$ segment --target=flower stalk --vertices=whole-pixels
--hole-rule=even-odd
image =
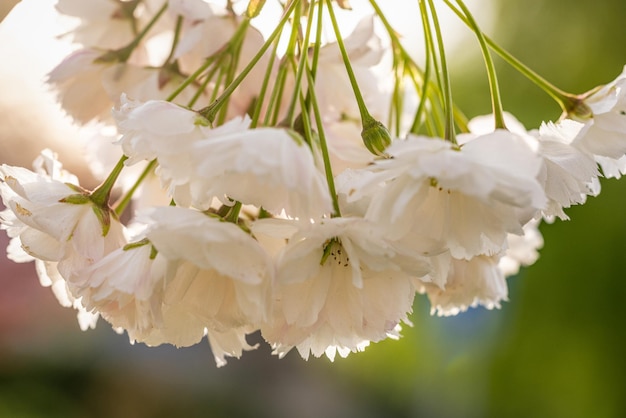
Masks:
[[[444,138],[456,145],[454,121],[454,111],[451,86],[450,77],[440,24],[434,4],[432,0],[428,0],[429,9],[435,31],[435,37],[439,54],[439,60],[441,64],[441,76],[443,84],[443,89],[445,120]],[[430,23],[426,17],[424,27],[427,39],[432,41],[433,37],[430,28]],[[420,0],[420,9],[424,16],[426,13],[426,7],[423,0]]]
[[[253,69],[272,44],[277,37],[282,33],[284,25],[287,23],[296,6],[300,5],[300,0],[292,0],[285,10],[281,19],[274,30],[266,40],[263,45],[238,76],[229,84],[221,95],[210,105],[209,105],[198,112],[212,122],[214,121],[218,111],[224,105],[235,90]]]
[[[471,13],[462,0],[456,0],[458,5],[462,10],[467,20],[467,22],[470,28],[475,34],[478,40],[486,67],[489,81],[492,104],[492,109],[495,120],[495,129],[507,129],[504,120],[504,112],[502,107],[501,98],[496,71],[485,37],[480,29]]]
[[[135,49],[139,46],[141,42],[165,12],[168,6],[168,2],[165,2],[145,27],[133,40],[133,41],[126,46],[117,50],[107,52],[96,59],[96,62],[106,63],[115,62],[127,62]]]
[[[116,182],[124,167],[124,162],[129,158],[126,156],[122,156],[113,169],[109,175],[100,186],[97,187],[90,195],[90,199],[94,202],[96,206],[101,208],[108,207],[111,192]]]
[[[309,86],[307,87],[310,94],[311,103],[318,131],[320,146],[329,193],[331,197],[334,211],[333,217],[341,217],[341,213],[334,181],[334,176],[330,160],[329,151],[321,114],[319,108],[315,92],[315,82],[312,74],[307,64],[305,68]]]
[[[375,155],[383,156],[385,148],[391,144],[391,137],[386,127],[380,122],[373,118],[368,110],[351,65],[350,60],[345,47],[331,0],[327,0],[328,9],[333,29],[342,57],[350,83],[356,99],[360,114],[362,127],[362,138],[367,149]]]

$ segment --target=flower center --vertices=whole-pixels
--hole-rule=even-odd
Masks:
[[[349,262],[349,258],[339,239],[338,238],[334,238],[326,242],[324,247],[324,251],[322,259],[320,264],[324,265],[327,261],[331,266],[344,267],[348,267],[350,263]]]

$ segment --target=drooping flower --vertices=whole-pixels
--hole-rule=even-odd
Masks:
[[[581,150],[572,144],[583,125],[575,121],[565,119],[557,124],[550,122],[541,124],[540,129],[527,132],[525,127],[510,113],[505,113],[504,117],[507,128],[525,140],[541,160],[542,164],[537,177],[545,192],[547,199],[546,207],[542,210],[542,214],[548,217],[557,216],[562,219],[569,219],[563,209],[568,208],[572,205],[585,203],[587,195],[597,195],[598,172],[596,163],[593,156]],[[474,118],[467,124],[473,134],[485,134],[493,131],[493,115],[487,115]]]
[[[99,207],[90,200],[87,192],[76,185],[58,180],[72,180],[76,178],[64,171],[54,155],[47,150],[37,161],[36,172],[19,167],[4,165],[0,166],[0,193],[7,208],[0,217],[3,229],[7,229],[12,239],[11,251],[16,254],[18,242],[23,253],[15,256],[22,261],[38,260],[38,272],[43,285],[52,286],[61,304],[81,309],[80,298],[75,292],[73,282],[76,272],[96,262],[125,242],[122,224],[113,218],[107,208]]]
[[[586,96],[583,102],[592,112],[590,119],[583,119],[584,126],[572,144],[593,155],[612,158],[617,160],[626,154],[626,70],[624,70],[615,80]]]
[[[483,306],[489,309],[500,308],[500,302],[508,300],[508,289],[504,275],[498,266],[499,255],[491,256],[480,255],[467,260],[449,258],[449,268],[444,285],[440,286],[436,284],[416,280],[419,292],[427,294],[431,304],[431,313],[440,316],[450,316],[466,311],[469,307]],[[443,255],[439,257],[449,257],[449,255]]]
[[[162,166],[167,170],[175,164],[169,164],[169,157],[174,163],[178,158],[186,159],[187,145],[210,135],[209,121],[202,117],[196,112],[184,108],[173,103],[161,100],[151,100],[144,102],[127,98],[127,94],[123,94],[120,99],[120,106],[112,112],[119,131],[122,135],[118,142],[121,146],[124,153],[129,158],[126,164],[131,165],[142,160],[150,161],[158,157]],[[246,130],[250,123],[242,119],[237,126],[237,130]],[[184,155],[180,156],[175,152],[178,150]]]
[[[411,136],[405,141],[396,141],[386,151],[392,158],[377,161],[366,169],[371,175],[361,177],[347,194],[348,203],[368,198],[370,202],[366,215],[368,219],[382,224],[387,230],[388,237],[393,240],[410,239],[417,247],[422,239],[443,243],[455,258],[469,258],[482,254],[497,254],[502,250],[508,233],[521,234],[523,225],[546,205],[545,195],[536,178],[542,163],[521,138],[509,131],[497,131],[468,140],[458,149],[447,141]]]
[[[562,209],[568,208],[572,205],[584,203],[588,195],[593,195],[597,194],[598,171],[596,162],[591,155],[581,151],[570,143],[575,138],[569,133],[573,128],[566,120],[557,125],[551,123],[543,124],[538,131],[531,131],[530,134],[537,139],[539,147],[536,153],[542,157],[544,163],[538,177],[544,189],[549,202],[543,212],[544,216],[557,216],[561,219],[569,219]]]
[[[165,99],[182,81],[182,76],[176,72],[170,71],[167,66],[161,67],[153,67],[139,59],[125,59],[119,51],[106,51],[90,48],[85,48],[76,51],[64,58],[48,75],[47,83],[57,92],[57,100],[64,110],[79,123],[86,123],[93,120],[105,120],[110,118],[112,108],[120,105],[120,98],[123,92],[138,100]],[[189,100],[193,94],[185,91],[178,98],[183,101]]]
[[[142,288],[146,294],[162,285],[162,296],[156,296],[162,303],[160,315],[151,328],[138,330],[130,335],[134,340],[151,345],[167,343],[179,346],[188,346],[198,343],[207,332],[211,340],[216,340],[216,346],[212,348],[219,364],[223,364],[225,355],[239,357],[243,350],[253,349],[245,341],[245,335],[254,331],[267,315],[270,308],[270,295],[274,272],[269,258],[258,243],[236,225],[211,217],[195,210],[176,207],[159,207],[148,211],[141,217],[148,225],[145,236],[167,264],[164,277],[149,275],[142,286],[131,289],[136,299]],[[147,262],[143,253],[143,260]]]
[[[101,117],[112,105],[101,80],[104,72],[111,64],[99,64],[95,62],[103,53],[94,49],[81,49],[69,55],[50,72],[48,81],[57,91],[57,100],[66,112],[76,120],[85,123],[94,118]]]
[[[138,2],[119,2],[107,0],[95,0],[88,3],[80,0],[58,0],[55,6],[58,13],[76,18],[78,22],[70,33],[73,41],[87,47],[95,47],[105,49],[116,49],[124,47],[131,42],[136,35],[133,30],[135,10]]]
[[[19,235],[23,249],[33,257],[48,261],[65,261],[72,256],[76,255],[87,263],[92,263],[123,242],[122,226],[110,214],[106,208],[97,207],[87,196],[87,192],[76,185],[60,182],[48,176],[36,173],[24,168],[1,165],[0,170],[2,183],[0,189],[4,203],[24,226]]]
[[[123,97],[124,104],[115,114],[119,128],[123,135],[120,142],[131,163],[141,160],[157,159],[159,166],[157,172],[177,203],[182,206],[192,206],[204,210],[210,207],[214,198],[220,199],[223,204],[231,205],[233,200],[257,206],[278,214],[284,209],[289,216],[308,218],[321,216],[331,210],[331,204],[324,176],[316,166],[310,149],[296,133],[284,129],[272,128],[249,129],[250,118],[237,118],[211,130],[208,121],[197,113],[163,101],[151,101],[144,103],[129,101]]]
[[[276,306],[272,320],[262,327],[263,336],[271,344],[278,355],[282,356],[295,347],[305,360],[311,354],[318,357],[325,353],[332,360],[337,352],[343,357],[352,352],[361,351],[372,341],[376,342],[389,337],[397,337],[400,323],[407,320],[407,316],[411,309],[415,291],[410,277],[423,276],[430,270],[427,262],[419,255],[410,253],[385,240],[381,230],[363,218],[331,218],[312,224],[301,224],[298,232],[290,238],[289,242],[278,256],[277,273]]]
[[[77,273],[77,278],[73,283],[76,294],[82,297],[82,304],[87,308],[98,313],[114,327],[126,330],[132,342],[161,326],[161,311],[167,264],[163,257],[155,252],[149,242],[140,240],[127,245],[112,252],[100,260]]]
[[[316,166],[310,149],[299,135],[288,130],[273,128],[259,128],[227,135],[221,135],[193,144],[193,163],[198,168],[191,182],[191,192],[201,208],[203,202],[209,202],[212,197],[219,198],[225,205],[231,199],[260,207],[277,214],[284,210],[287,215],[304,219],[321,217],[332,210],[331,201],[323,174]]]
[[[248,127],[251,120],[244,118],[237,118],[215,129],[210,129],[208,121],[196,112],[162,100],[153,100],[142,102],[128,99],[125,94],[121,96],[121,107],[113,112],[119,131],[122,135],[118,142],[128,157],[127,164],[131,165],[140,161],[158,159],[158,174],[164,186],[169,189],[169,194],[179,205],[187,207],[192,204],[190,183],[195,177],[195,166],[189,163],[193,160],[191,145],[196,142],[216,136],[245,131]],[[208,209],[210,202],[201,209]]]
[[[107,119],[110,115],[111,108],[116,105],[121,93],[126,92],[138,98],[160,97],[165,94],[158,81],[158,70],[147,68],[128,62],[121,62],[113,56],[106,60],[104,51],[86,48],[75,51],[68,56],[49,73],[47,81],[57,92],[58,101],[64,110],[77,121],[81,123],[86,123],[94,119]]]

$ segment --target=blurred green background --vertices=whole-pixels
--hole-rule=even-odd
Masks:
[[[2,260],[0,322],[0,417],[369,417],[423,417],[434,418],[475,417],[617,418],[626,416],[626,315],[622,308],[626,303],[626,181],[602,181],[602,195],[568,211],[571,221],[542,226],[545,242],[539,262],[509,280],[510,301],[497,311],[475,309],[453,318],[430,317],[427,298],[417,297],[412,318],[415,327],[405,329],[403,339],[375,344],[362,353],[331,363],[325,359],[301,360],[295,352],[280,361],[270,356],[268,347],[245,354],[241,361],[232,360],[223,369],[216,369],[207,344],[180,350],[129,345],[126,336],[116,334],[102,321],[94,332],[80,333],[72,311],[57,307],[50,290],[39,287],[31,265],[12,265]],[[541,74],[564,89],[579,93],[616,78],[626,61],[626,2],[620,0],[593,2],[579,0],[501,0],[497,6],[497,24],[492,37]],[[544,94],[496,58],[505,106],[531,129],[543,120],[559,118],[559,108]],[[456,99],[469,116],[490,112],[485,75],[478,54],[475,61],[458,63],[453,68],[453,88]]]

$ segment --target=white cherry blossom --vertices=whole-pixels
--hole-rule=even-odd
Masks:
[[[130,335],[134,340],[151,345],[167,343],[179,346],[189,346],[197,343],[207,334],[217,342],[213,352],[218,358],[218,364],[222,363],[225,355],[240,357],[243,350],[252,349],[245,341],[245,334],[255,331],[255,326],[267,317],[270,306],[270,295],[274,272],[268,256],[257,242],[234,224],[224,222],[194,210],[176,207],[162,207],[148,210],[141,217],[147,224],[146,237],[166,262],[165,277],[148,275],[146,281],[133,282],[141,286],[131,288],[135,295],[144,291],[146,295],[159,283],[163,283],[161,312],[158,320],[151,329],[138,330]]]
[[[80,0],[58,0],[55,7],[60,14],[76,18],[78,22],[71,32],[72,41],[88,47],[96,47],[104,49],[116,49],[124,47],[132,41],[134,37],[132,20],[133,16],[131,6],[137,7],[129,2],[105,0],[95,0],[88,2]]]
[[[399,323],[407,320],[407,315],[411,310],[415,291],[410,277],[424,276],[430,269],[424,258],[397,247],[383,238],[382,230],[362,218],[334,218],[307,225],[303,224],[278,256],[276,302],[273,319],[262,327],[263,336],[271,344],[278,355],[282,356],[295,347],[303,358],[307,359],[310,353],[317,357],[325,354],[332,360],[337,351],[343,358],[351,352],[361,351],[372,341],[379,341],[390,336],[397,337]]]
[[[88,200],[85,191],[78,186],[70,185],[20,167],[1,165],[0,170],[2,185],[0,189],[4,203],[24,226],[19,235],[24,250],[33,257],[49,261],[66,261],[75,254],[89,264],[99,259],[109,250],[118,246],[123,240],[122,226],[104,210],[100,210],[101,216],[96,215],[94,204]],[[103,219],[108,218],[108,225],[103,224]]]
[[[548,201],[546,206],[542,211],[544,216],[557,216],[564,220],[569,219],[563,209],[568,208],[572,205],[585,203],[587,195],[596,195],[599,173],[593,155],[581,150],[572,144],[584,124],[567,119],[557,123],[550,122],[542,124],[539,129],[527,132],[525,127],[511,113],[505,113],[505,121],[507,128],[524,139],[541,159],[542,165],[537,177],[545,192]],[[493,132],[493,115],[487,115],[474,118],[468,123],[471,131],[476,134]]]
[[[7,229],[13,242],[12,251],[21,262],[36,259],[40,278],[44,286],[51,286],[62,306],[71,306],[79,310],[79,320],[82,327],[94,326],[97,315],[86,315],[73,283],[77,271],[94,263],[124,243],[123,226],[109,215],[106,209],[96,207],[86,196],[85,192],[77,185],[73,185],[58,180],[72,180],[76,178],[64,170],[51,152],[46,151],[36,161],[36,172],[19,167],[4,165],[0,166],[0,193],[7,208],[0,217],[3,229]],[[19,244],[21,251],[14,248]]]
[[[205,206],[211,197],[216,197],[226,204],[231,199],[260,207],[277,214],[284,210],[288,216],[306,219],[320,217],[332,210],[331,201],[323,173],[317,168],[310,149],[299,135],[288,130],[272,128],[258,128],[226,135],[217,135],[204,141],[195,142],[192,147],[192,163],[197,167],[194,178],[191,182],[191,193],[198,207]]]
[[[78,278],[74,282],[75,293],[82,297],[82,302],[85,307],[101,314],[113,327],[126,329],[132,341],[161,326],[161,310],[167,263],[159,254],[154,255],[152,245],[147,241],[130,244],[112,252],[97,262],[78,272]]]
[[[449,259],[449,268],[444,286],[424,282],[417,280],[418,292],[427,294],[431,304],[431,313],[440,316],[450,316],[466,311],[469,307],[483,306],[488,309],[499,308],[502,301],[508,300],[508,289],[504,275],[498,266],[499,256],[490,256],[480,255],[467,260],[461,260],[453,258]]]
[[[544,216],[557,216],[562,219],[569,219],[563,209],[576,204],[583,204],[586,200],[587,196],[596,194],[595,187],[599,174],[596,162],[592,156],[571,145],[573,137],[565,133],[570,128],[565,122],[565,126],[550,123],[542,125],[538,131],[531,131],[530,134],[538,140],[539,147],[537,153],[542,157],[544,164],[538,177],[546,193],[548,200],[547,206],[543,211]]]
[[[503,247],[508,233],[521,234],[523,225],[546,204],[545,194],[536,179],[542,163],[519,136],[506,131],[497,131],[468,140],[459,150],[447,141],[411,136],[407,139],[394,142],[386,151],[392,158],[379,160],[366,169],[373,174],[361,178],[348,198],[348,202],[371,198],[366,217],[385,226],[389,238],[396,240],[408,238],[416,243],[424,239],[442,243],[457,258],[469,258],[481,254],[498,254]]]
[[[122,97],[123,105],[115,114],[119,128],[123,135],[119,141],[131,164],[141,160],[157,159],[159,164],[157,172],[178,204],[203,209],[209,208],[215,197],[228,205],[234,200],[264,208],[277,214],[284,210],[292,217],[320,217],[332,209],[324,175],[316,166],[310,149],[296,133],[284,129],[270,128],[247,129],[250,123],[250,118],[236,118],[214,129],[208,127],[208,121],[197,113],[163,101],[135,102]]]
[[[585,124],[576,138],[573,144],[588,153],[599,156],[618,159],[626,154],[626,69],[614,80],[586,97],[583,102],[590,108],[592,115],[590,120],[584,120]]]
[[[209,122],[196,112],[184,108],[173,103],[160,100],[150,100],[145,102],[134,100],[123,94],[120,99],[120,107],[114,110],[113,114],[119,131],[122,135],[118,142],[121,146],[125,155],[129,157],[126,164],[131,165],[139,161],[145,160],[149,161],[159,157],[161,165],[165,165],[165,169],[169,169],[169,158],[174,161],[178,158],[185,159],[188,144],[210,135]],[[245,129],[249,126],[249,122],[242,120],[238,128]],[[180,158],[177,154],[177,151],[183,154]]]

